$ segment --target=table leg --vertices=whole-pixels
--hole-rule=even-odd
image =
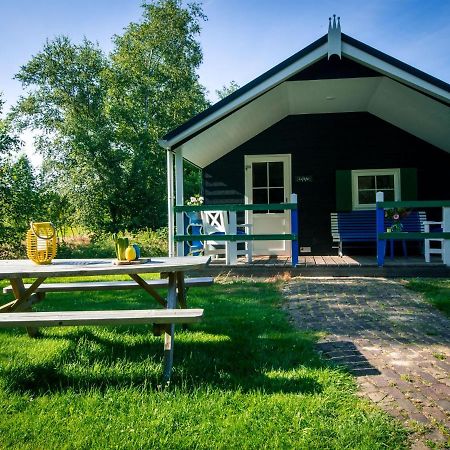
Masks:
[[[164,337],[164,360],[163,379],[163,383],[166,384],[170,379],[172,371],[173,363],[174,341],[175,328],[175,324],[169,324],[169,330],[166,331]],[[175,309],[177,301],[177,277],[175,272],[170,273],[168,278],[169,282],[168,286],[167,303],[167,309]]]
[[[44,280],[45,282],[45,278],[38,278],[27,290],[25,287],[22,279],[14,279],[10,280],[13,289],[14,295],[16,300],[8,304],[9,308],[8,307],[9,312],[31,311],[33,303],[35,303],[43,299],[43,297],[35,293],[35,291]],[[26,327],[26,331],[30,337],[36,337],[39,333],[39,329],[35,327]]]
[[[146,281],[136,274],[129,274],[130,277],[146,291],[157,301],[163,306],[165,307],[166,306],[166,302],[164,298],[154,289],[146,283]]]
[[[184,309],[187,308],[186,294],[186,290],[184,276],[184,272],[181,271],[176,273],[177,281],[177,297],[179,306]]]
[[[177,272],[177,290],[178,304],[180,308],[186,309],[187,307],[187,289],[185,285],[184,272],[180,271],[181,272]],[[183,324],[182,327],[183,331],[188,329],[188,324]]]
[[[45,278],[38,278],[31,286],[26,289],[21,279],[12,279],[10,280],[12,288],[14,293],[15,299],[12,301],[0,307],[0,313],[5,313],[25,311],[35,303],[42,300],[44,297],[44,293],[39,293],[35,294],[36,290],[43,281],[45,281]]]

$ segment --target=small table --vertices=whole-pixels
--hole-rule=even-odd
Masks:
[[[9,279],[14,293],[14,300],[0,307],[0,313],[31,311],[32,305],[43,299],[36,291],[41,284],[49,277],[77,277],[86,276],[90,277],[106,275],[127,275],[135,281],[141,288],[145,290],[157,301],[168,309],[175,309],[178,301],[181,307],[186,307],[184,278],[185,272],[205,268],[210,261],[210,257],[193,256],[189,257],[156,257],[142,264],[114,265],[112,259],[60,260],[56,259],[49,265],[37,265],[28,260],[0,260],[0,279]],[[160,273],[168,277],[168,287],[167,300],[163,299],[157,291],[150,286],[140,275],[146,273]],[[174,324],[171,324],[169,330],[165,332],[165,359],[169,358],[165,365],[171,369],[173,356]],[[27,289],[23,281],[24,278],[36,279]],[[30,335],[36,335],[38,329],[28,328],[27,330]]]

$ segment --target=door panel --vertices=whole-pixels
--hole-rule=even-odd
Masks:
[[[291,192],[291,160],[290,155],[245,155],[245,201],[249,204],[281,203],[289,201]],[[290,211],[247,211],[246,216],[246,223],[253,223],[253,234],[271,234],[290,233]],[[272,255],[289,256],[291,251],[290,241],[254,241],[254,255]]]

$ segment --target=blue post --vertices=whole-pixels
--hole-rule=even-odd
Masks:
[[[296,208],[291,210],[291,233],[296,235],[297,237],[296,239],[291,241],[292,266],[295,267],[298,265],[299,251],[298,241],[299,231],[298,208]],[[297,194],[291,194],[291,203],[297,204]]]
[[[376,192],[376,231],[377,253],[377,263],[380,268],[384,265],[385,252],[386,248],[386,240],[378,238],[379,234],[385,232],[384,219],[384,207],[379,206],[379,202],[384,202],[384,192]]]

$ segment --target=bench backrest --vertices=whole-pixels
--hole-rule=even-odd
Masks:
[[[343,212],[331,213],[331,233],[334,240],[372,241],[376,240],[376,210],[361,210],[359,211]],[[423,211],[413,211],[408,215],[400,220],[403,226],[403,231],[408,232],[423,232],[427,214]],[[393,224],[393,220],[385,218],[385,227],[389,227]]]
[[[227,215],[225,211],[201,211],[201,215],[203,224],[203,228],[204,234],[228,234],[228,220]]]

